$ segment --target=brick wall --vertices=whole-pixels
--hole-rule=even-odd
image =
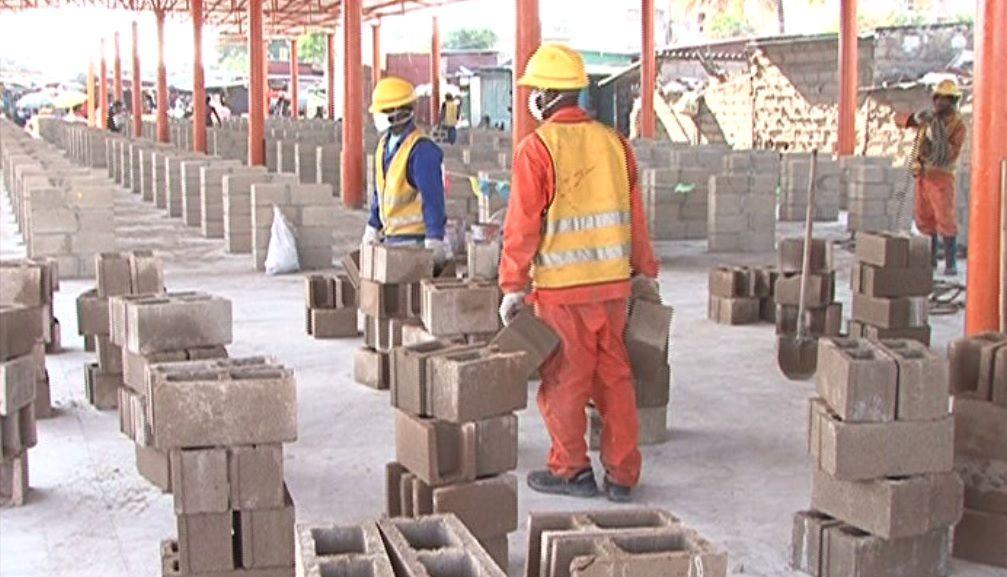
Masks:
[[[971,49],[973,45],[973,26],[967,23],[951,23],[916,26],[887,27],[875,29],[875,63],[873,84],[916,80],[928,72],[944,68],[964,49]]]

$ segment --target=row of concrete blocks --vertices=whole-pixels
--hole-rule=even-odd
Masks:
[[[810,160],[809,155],[788,154],[783,156],[780,186],[780,221],[803,221],[806,217],[810,179]],[[841,191],[843,187],[842,169],[839,161],[819,156],[816,161],[816,177],[815,182],[816,194],[814,218],[817,221],[830,222],[838,220],[841,202]]]
[[[305,277],[306,333],[318,339],[346,338],[359,336],[358,323],[358,292],[346,274],[313,274]]]
[[[59,352],[61,348],[61,324],[53,313],[54,294],[59,288],[59,272],[55,259],[13,259],[0,261],[0,304],[25,306],[31,308],[40,308],[42,317],[42,342],[36,345],[33,351],[36,359],[37,375],[35,408],[37,418],[46,419],[52,416],[48,378],[48,373],[45,367],[45,354]]]
[[[848,219],[847,228],[852,232],[879,230],[896,230],[905,225],[900,220],[908,223],[912,216],[914,203],[914,192],[913,178],[905,168],[866,161],[866,163],[852,167],[847,172]]]
[[[955,466],[965,485],[964,514],[955,531],[954,556],[975,562],[1007,568],[1007,490],[1001,482],[1007,470],[1007,431],[1003,428],[1007,420],[1007,335],[1000,333],[985,333],[954,341],[949,347],[951,389],[954,394],[955,442]]]
[[[764,252],[772,250],[775,243],[776,217],[776,177],[759,175],[753,176],[749,173],[737,172],[711,176],[709,184],[709,202],[707,222],[709,252]]]

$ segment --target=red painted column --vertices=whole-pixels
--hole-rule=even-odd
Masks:
[[[1001,181],[1001,164],[1007,157],[1007,0],[981,0],[975,28],[976,61],[974,70],[972,164],[972,176],[970,196],[969,231],[965,330],[968,335],[1000,329],[1000,295],[1004,288],[1001,267],[1004,266],[1000,241],[1003,230],[1002,203],[1007,202],[1002,196]]]
[[[299,91],[298,84],[299,80],[298,59],[298,46],[296,38],[292,38],[289,45],[290,51],[290,87],[291,109],[291,117],[295,119],[299,117]]]
[[[194,152],[206,153],[207,149],[206,136],[206,118],[207,110],[204,71],[202,53],[203,0],[189,0],[190,12],[193,29],[193,110],[192,120],[193,134],[193,148]]]
[[[87,70],[87,85],[86,89],[87,99],[87,123],[89,127],[93,127],[97,126],[96,121],[96,93],[94,64],[93,60],[89,60]]]
[[[157,141],[164,143],[170,142],[170,138],[167,113],[168,103],[168,92],[164,54],[164,23],[165,15],[163,10],[155,10],[157,29],[158,62],[157,67],[156,123]]]
[[[363,72],[361,48],[362,6],[361,0],[343,0],[344,48],[344,78],[341,173],[342,197],[345,207],[362,208],[365,189],[363,136]]]
[[[437,16],[433,16],[432,21],[432,30],[430,56],[430,78],[431,86],[430,109],[430,120],[431,126],[436,126],[439,122],[440,107],[441,99],[440,89],[441,79],[441,54],[439,21]]]
[[[839,70],[840,88],[838,110],[837,154],[841,156],[853,155],[856,143],[855,123],[856,119],[858,83],[858,45],[857,22],[857,0],[841,0],[841,16],[839,42]]]
[[[377,85],[382,77],[382,61],[383,61],[381,49],[381,24],[379,20],[378,22],[372,25],[372,87]]]
[[[132,125],[134,137],[138,138],[142,137],[142,120],[143,112],[142,83],[138,43],[138,24],[135,20],[132,24],[132,86],[131,93]]]
[[[108,85],[107,70],[105,54],[105,41],[103,37],[100,42],[100,69],[99,102],[101,113],[98,119],[98,126],[103,129],[109,129],[107,124],[109,107],[108,92]]]
[[[123,102],[123,95],[122,72],[120,52],[120,37],[119,32],[114,32],[114,53],[113,76],[114,97],[116,101]]]
[[[654,94],[657,86],[656,75],[655,21],[655,9],[654,0],[642,0],[641,12],[642,16],[641,69],[641,105],[639,132],[641,138],[654,138],[656,134],[656,122],[654,108]]]
[[[264,128],[265,118],[264,60],[263,39],[263,21],[262,0],[247,0],[248,20],[249,96],[248,165],[253,166],[262,166],[266,163],[265,152]]]
[[[328,118],[334,121],[336,117],[335,94],[335,62],[336,58],[335,37],[335,33],[326,33],[327,45],[327,92]]]
[[[517,86],[517,82],[524,70],[528,60],[541,43],[541,28],[539,16],[539,0],[516,0],[516,33],[513,100],[512,104],[513,136],[515,147],[520,140],[535,130],[537,123],[528,111],[527,104],[530,91],[526,88]]]

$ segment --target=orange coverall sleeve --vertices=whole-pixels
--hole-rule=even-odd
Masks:
[[[504,230],[499,275],[499,284],[504,293],[526,291],[530,283],[530,268],[541,241],[542,220],[554,194],[554,172],[550,155],[544,144],[536,135],[532,134],[525,138],[516,148],[513,164],[511,191]],[[623,139],[631,188],[631,209],[632,243],[631,266],[634,272],[653,278],[658,274],[659,264],[654,256],[639,188],[635,156],[627,142]]]
[[[967,134],[967,130],[964,122],[958,121],[952,133],[949,138],[950,144],[950,160],[952,164],[956,163],[960,155]]]

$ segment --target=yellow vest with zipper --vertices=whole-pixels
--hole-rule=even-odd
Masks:
[[[549,122],[535,131],[546,147],[552,160],[555,177],[555,193],[544,219],[542,237],[533,270],[533,280],[536,289],[556,289],[626,280],[630,278],[631,232],[630,186],[626,154],[622,142],[611,130],[597,122],[567,123]]]
[[[388,236],[424,236],[426,232],[420,192],[410,184],[407,177],[409,157],[415,145],[425,137],[419,130],[414,130],[405,136],[390,162],[386,173],[384,165],[385,151],[388,139],[387,133],[380,139],[375,157],[376,185],[378,190],[379,208],[384,234]]]

